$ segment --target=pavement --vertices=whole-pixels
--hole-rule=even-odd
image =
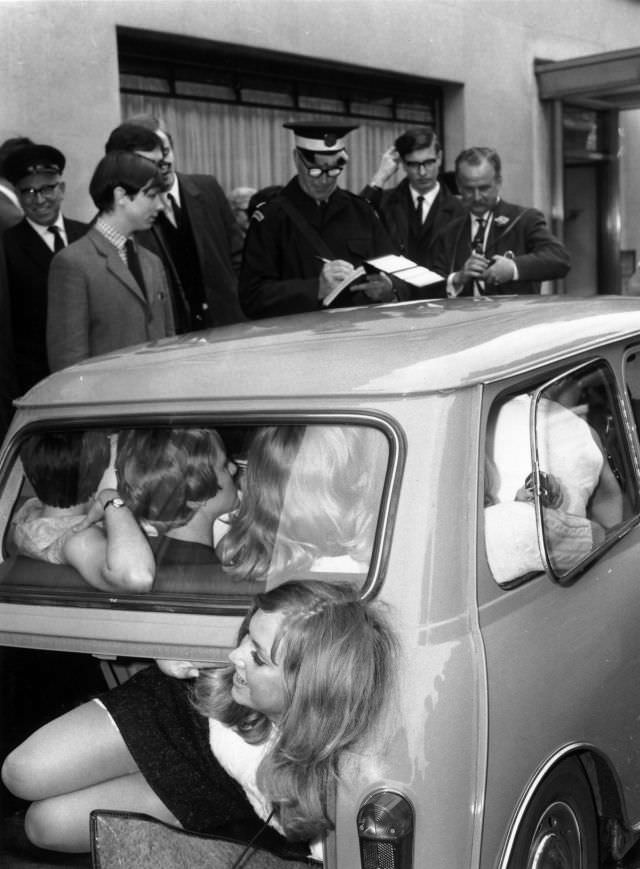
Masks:
[[[0,824],[0,866],[4,869],[92,869],[92,860],[89,854],[75,855],[64,854],[38,849],[29,843],[24,833],[23,823],[24,817],[23,812],[16,812]]]

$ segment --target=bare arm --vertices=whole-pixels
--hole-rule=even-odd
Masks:
[[[96,497],[82,529],[67,540],[63,552],[66,561],[77,570],[90,585],[103,590],[118,590],[134,592],[147,592],[151,590],[155,574],[155,560],[147,539],[128,507],[104,506],[119,494],[113,489],[104,489]],[[101,518],[104,522],[105,531],[95,525]]]

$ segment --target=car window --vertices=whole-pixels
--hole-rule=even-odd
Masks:
[[[635,424],[637,432],[640,425],[640,348],[632,348],[626,355],[624,362],[624,375],[627,394],[632,411],[634,424]]]
[[[488,561],[495,579],[505,585],[546,568],[559,580],[567,579],[603,545],[612,539],[637,509],[637,496],[632,462],[612,372],[605,363],[593,363],[553,379],[537,389],[502,397],[492,409],[488,425],[485,483],[485,537]]]
[[[294,576],[324,575],[364,585],[379,551],[377,534],[390,448],[384,432],[369,425],[333,423],[234,425],[227,422],[216,426],[136,426],[100,428],[61,427],[32,431],[18,442],[4,491],[4,512],[10,512],[3,539],[3,562],[0,566],[0,594],[4,600],[15,594],[48,594],[47,602],[85,602],[92,595],[94,605],[109,606],[115,599],[150,608],[169,596],[177,606],[195,607],[223,597],[245,598]],[[137,585],[142,560],[133,558],[141,546],[152,551],[151,581]],[[107,511],[123,511],[117,522],[127,531],[108,534]],[[117,564],[121,574],[105,573],[104,563]]]

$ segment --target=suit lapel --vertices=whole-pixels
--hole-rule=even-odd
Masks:
[[[147,301],[142,291],[139,287],[133,276],[120,257],[117,249],[96,229],[92,229],[89,233],[91,240],[99,254],[104,258],[107,271],[121,283],[138,298],[140,302],[147,306]]]
[[[62,218],[67,236],[68,243],[71,243],[77,240],[85,234],[87,230],[87,225],[74,220],[70,220],[64,217]]]
[[[20,242],[26,256],[34,262],[40,269],[47,270],[53,256],[53,252],[42,238],[31,226],[25,219],[19,226],[20,232]]]
[[[487,247],[494,252],[499,243],[507,234],[511,232],[520,219],[529,209],[517,210],[500,200],[494,212],[494,217],[491,225]]]
[[[457,231],[451,255],[451,259],[449,273],[459,270],[470,255],[471,249],[471,220],[470,215],[466,215],[460,220],[460,224]]]
[[[205,219],[205,215],[202,214],[202,202],[201,193],[197,186],[191,182],[188,176],[183,176],[178,173],[178,179],[180,195],[180,206],[182,211],[186,213],[190,225],[193,226],[193,224]]]
[[[436,220],[436,216],[441,206],[442,194],[442,190],[441,188],[433,201],[426,218],[421,227],[421,235],[425,235],[430,233]]]

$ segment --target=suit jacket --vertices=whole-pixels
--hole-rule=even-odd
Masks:
[[[421,223],[417,220],[408,179],[405,179],[393,189],[388,190],[367,186],[360,194],[376,208],[397,250],[420,265],[431,268],[433,240],[454,218],[462,216],[465,212],[459,198],[453,195],[444,184],[440,182],[440,189],[430,209],[425,221]]]
[[[511,254],[518,270],[519,279],[490,289],[491,294],[539,294],[541,281],[559,279],[566,275],[570,267],[570,258],[566,249],[548,230],[544,216],[537,210],[499,201],[496,206],[485,250],[486,256]],[[470,217],[466,215],[455,220],[438,235],[433,244],[433,269],[445,277],[460,269],[471,254],[471,240]],[[473,295],[473,282],[469,281],[460,295]],[[444,296],[445,292],[441,284],[433,286],[437,296]]]
[[[18,394],[17,377],[12,334],[10,299],[4,252],[4,246],[0,237],[0,440],[4,437],[12,415],[11,399]],[[0,186],[0,234],[20,221],[23,215],[22,211],[3,191]]]
[[[50,369],[54,371],[83,359],[134,344],[157,339],[174,334],[172,307],[164,269],[156,256],[142,247],[137,249],[148,298],[140,288],[120,257],[116,248],[93,226],[85,236],[56,255],[51,264],[48,285],[47,348]]]
[[[207,306],[204,326],[220,326],[244,320],[238,299],[237,278],[233,265],[233,259],[243,247],[242,233],[236,222],[225,194],[216,179],[210,175],[186,175],[178,173],[181,212],[185,213],[192,235],[203,298]],[[158,232],[162,226],[158,225],[149,233],[141,234],[139,241],[162,258],[170,280],[176,312],[184,310],[185,287],[167,248],[166,239],[158,240]]]
[[[54,253],[25,218],[17,224],[4,232],[3,239],[10,299],[14,350],[18,382],[17,394],[22,394],[49,374],[46,350],[47,282],[50,265],[54,257]],[[69,244],[80,238],[87,230],[86,224],[63,218]]]

